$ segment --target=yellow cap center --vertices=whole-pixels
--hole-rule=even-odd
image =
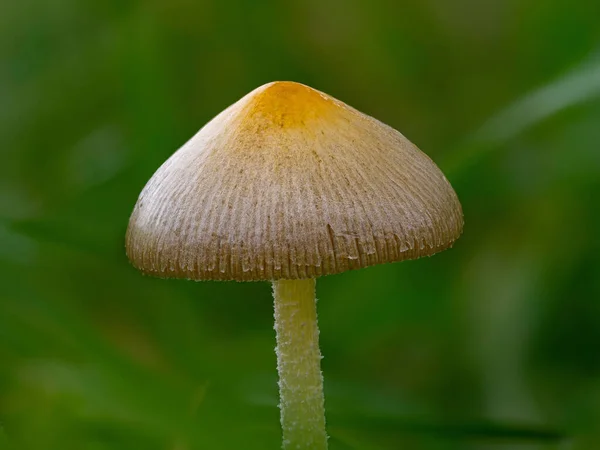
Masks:
[[[269,125],[283,128],[302,127],[310,120],[322,117],[333,109],[334,104],[332,100],[315,90],[305,85],[293,82],[274,82],[258,93],[250,104],[250,112],[249,117],[255,118],[260,117],[269,122]]]

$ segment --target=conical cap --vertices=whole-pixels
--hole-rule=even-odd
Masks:
[[[433,254],[449,247],[461,234],[463,223],[461,206],[451,185],[433,162],[399,132],[323,93],[301,84],[289,82],[275,82],[257,88],[214,118],[157,170],[140,195],[130,220],[126,240],[127,254],[135,267],[151,275],[202,280],[266,280],[316,277],[377,264],[411,259]]]

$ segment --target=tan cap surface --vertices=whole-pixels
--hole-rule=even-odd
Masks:
[[[304,85],[291,82],[275,82],[257,88],[213,119],[159,168],[142,191],[131,217],[126,240],[127,254],[135,267],[151,275],[202,280],[266,280],[316,277],[381,263],[405,260],[433,254],[449,247],[462,233],[463,215],[457,196],[443,174],[431,160],[399,132],[327,95]]]

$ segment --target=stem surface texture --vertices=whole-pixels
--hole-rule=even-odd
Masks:
[[[273,282],[275,314],[275,326],[277,342],[276,352],[278,364],[281,420],[283,435],[283,449],[288,450],[306,449],[319,450],[327,450],[327,437],[325,429],[324,399],[323,392],[323,379],[320,367],[321,356],[318,343],[319,332],[317,322],[315,290],[315,279],[304,279],[302,280],[281,280]]]

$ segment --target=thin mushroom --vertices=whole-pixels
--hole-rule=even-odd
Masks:
[[[456,194],[438,167],[401,133],[330,96],[301,84],[290,82],[275,82],[259,87],[215,117],[159,168],[140,194],[129,222],[126,240],[127,255],[135,267],[149,275],[197,280],[271,281],[273,285],[283,449],[327,449],[327,442],[315,296],[316,277],[378,264],[428,256],[450,247],[463,231],[463,213]]]

